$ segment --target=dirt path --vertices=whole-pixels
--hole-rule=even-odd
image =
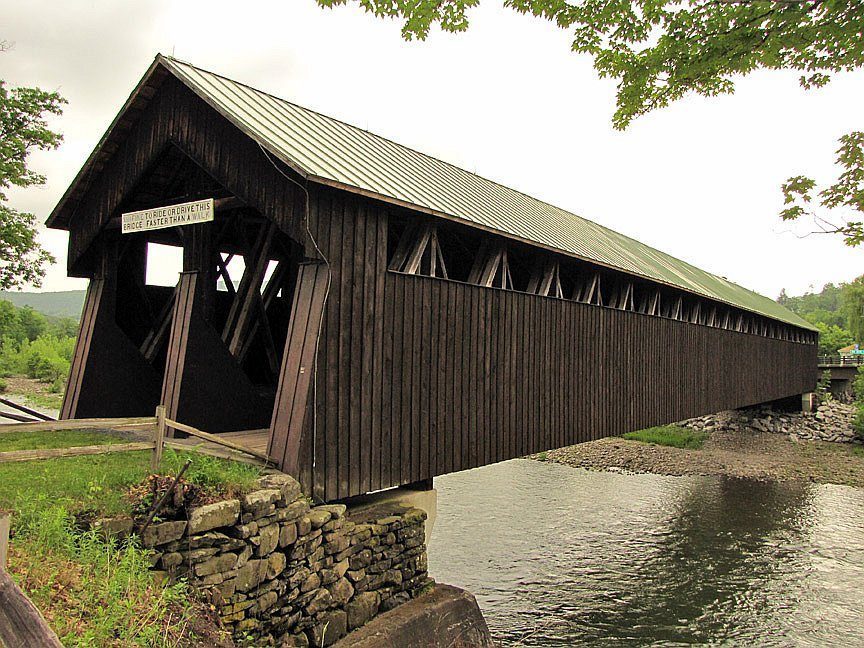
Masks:
[[[8,387],[2,396],[16,403],[24,405],[55,418],[59,415],[60,404],[62,403],[62,394],[52,393],[50,389],[50,385],[36,380],[21,376],[11,376],[4,379]],[[5,419],[0,419],[0,423],[9,421]]]
[[[714,432],[701,450],[687,450],[613,438],[604,439],[563,448],[545,453],[545,460],[577,467],[600,470],[610,470],[668,475],[717,475],[760,479],[797,480],[847,485],[864,488],[864,447],[816,441],[792,441],[788,435],[752,431]],[[533,457],[543,459],[543,454]]]

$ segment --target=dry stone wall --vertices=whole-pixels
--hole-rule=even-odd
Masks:
[[[396,504],[348,510],[344,505],[310,506],[295,479],[276,473],[259,479],[259,488],[240,497],[198,507],[188,512],[188,519],[166,521],[151,526],[142,533],[142,543],[154,551],[153,567],[163,579],[187,578],[215,607],[221,620],[239,638],[253,645],[310,646],[330,645],[350,631],[365,624],[375,616],[415,597],[433,585],[427,574],[425,543],[425,511]]]

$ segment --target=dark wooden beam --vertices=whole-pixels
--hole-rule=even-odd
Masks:
[[[147,361],[152,363],[156,354],[166,337],[170,328],[171,320],[174,308],[174,303],[177,293],[176,287],[175,290],[165,304],[154,322],[153,326],[140,347],[140,351]]]
[[[527,292],[544,296],[550,296],[563,298],[563,292],[560,280],[560,265],[558,261],[546,258],[548,259],[540,259],[536,262],[528,283]]]
[[[498,242],[490,243],[488,240],[484,239],[481,244],[468,278],[468,282],[488,287],[492,286],[506,253],[506,249],[504,245]],[[509,274],[509,268],[505,268],[502,279],[506,281],[506,274]]]
[[[393,256],[387,268],[393,271],[402,271],[410,254],[412,246],[417,237],[420,227],[419,223],[412,221],[407,224],[400,238]]]
[[[259,231],[252,253],[247,260],[247,264],[227,318],[223,334],[223,339],[227,344],[230,352],[236,356],[249,329],[255,308],[255,298],[260,296],[260,290],[269,261],[269,251],[275,231],[275,224],[271,222],[263,225]]]

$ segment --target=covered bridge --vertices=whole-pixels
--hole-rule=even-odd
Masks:
[[[270,455],[317,497],[332,500],[687,417],[799,395],[814,388],[818,338],[810,325],[773,301],[568,212],[378,136],[174,59],[158,55],[47,221],[50,227],[69,230],[69,275],[91,279],[62,417],[149,415],[163,402],[170,418],[213,432],[267,428]],[[176,287],[147,285],[148,247],[154,243],[182,247],[182,270]],[[182,209],[133,215],[127,229],[121,214],[205,200]],[[188,217],[197,208],[212,221]]]

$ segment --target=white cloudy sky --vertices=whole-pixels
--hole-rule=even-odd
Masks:
[[[741,81],[734,96],[710,99],[691,98],[640,120],[624,133],[611,129],[615,82],[598,79],[588,58],[570,53],[568,35],[545,21],[517,14],[489,0],[471,14],[472,29],[461,35],[435,33],[424,43],[404,43],[397,23],[377,20],[352,7],[322,11],[310,0],[63,0],[0,0],[0,39],[15,43],[12,51],[0,55],[0,77],[12,84],[57,89],[70,101],[64,115],[52,124],[66,135],[60,150],[32,157],[34,166],[49,177],[47,186],[10,193],[14,205],[46,217],[157,52],[170,54],[368,129],[558,205],[772,297],[785,287],[790,294],[861,275],[863,250],[848,249],[835,237],[796,238],[776,217],[781,205],[779,185],[787,176],[805,172],[830,181],[837,137],[862,126],[863,73],[844,75],[819,92],[800,90],[794,73],[760,73]],[[41,239],[61,260],[49,273],[44,290],[83,288],[83,281],[65,278],[66,234],[45,230]]]

